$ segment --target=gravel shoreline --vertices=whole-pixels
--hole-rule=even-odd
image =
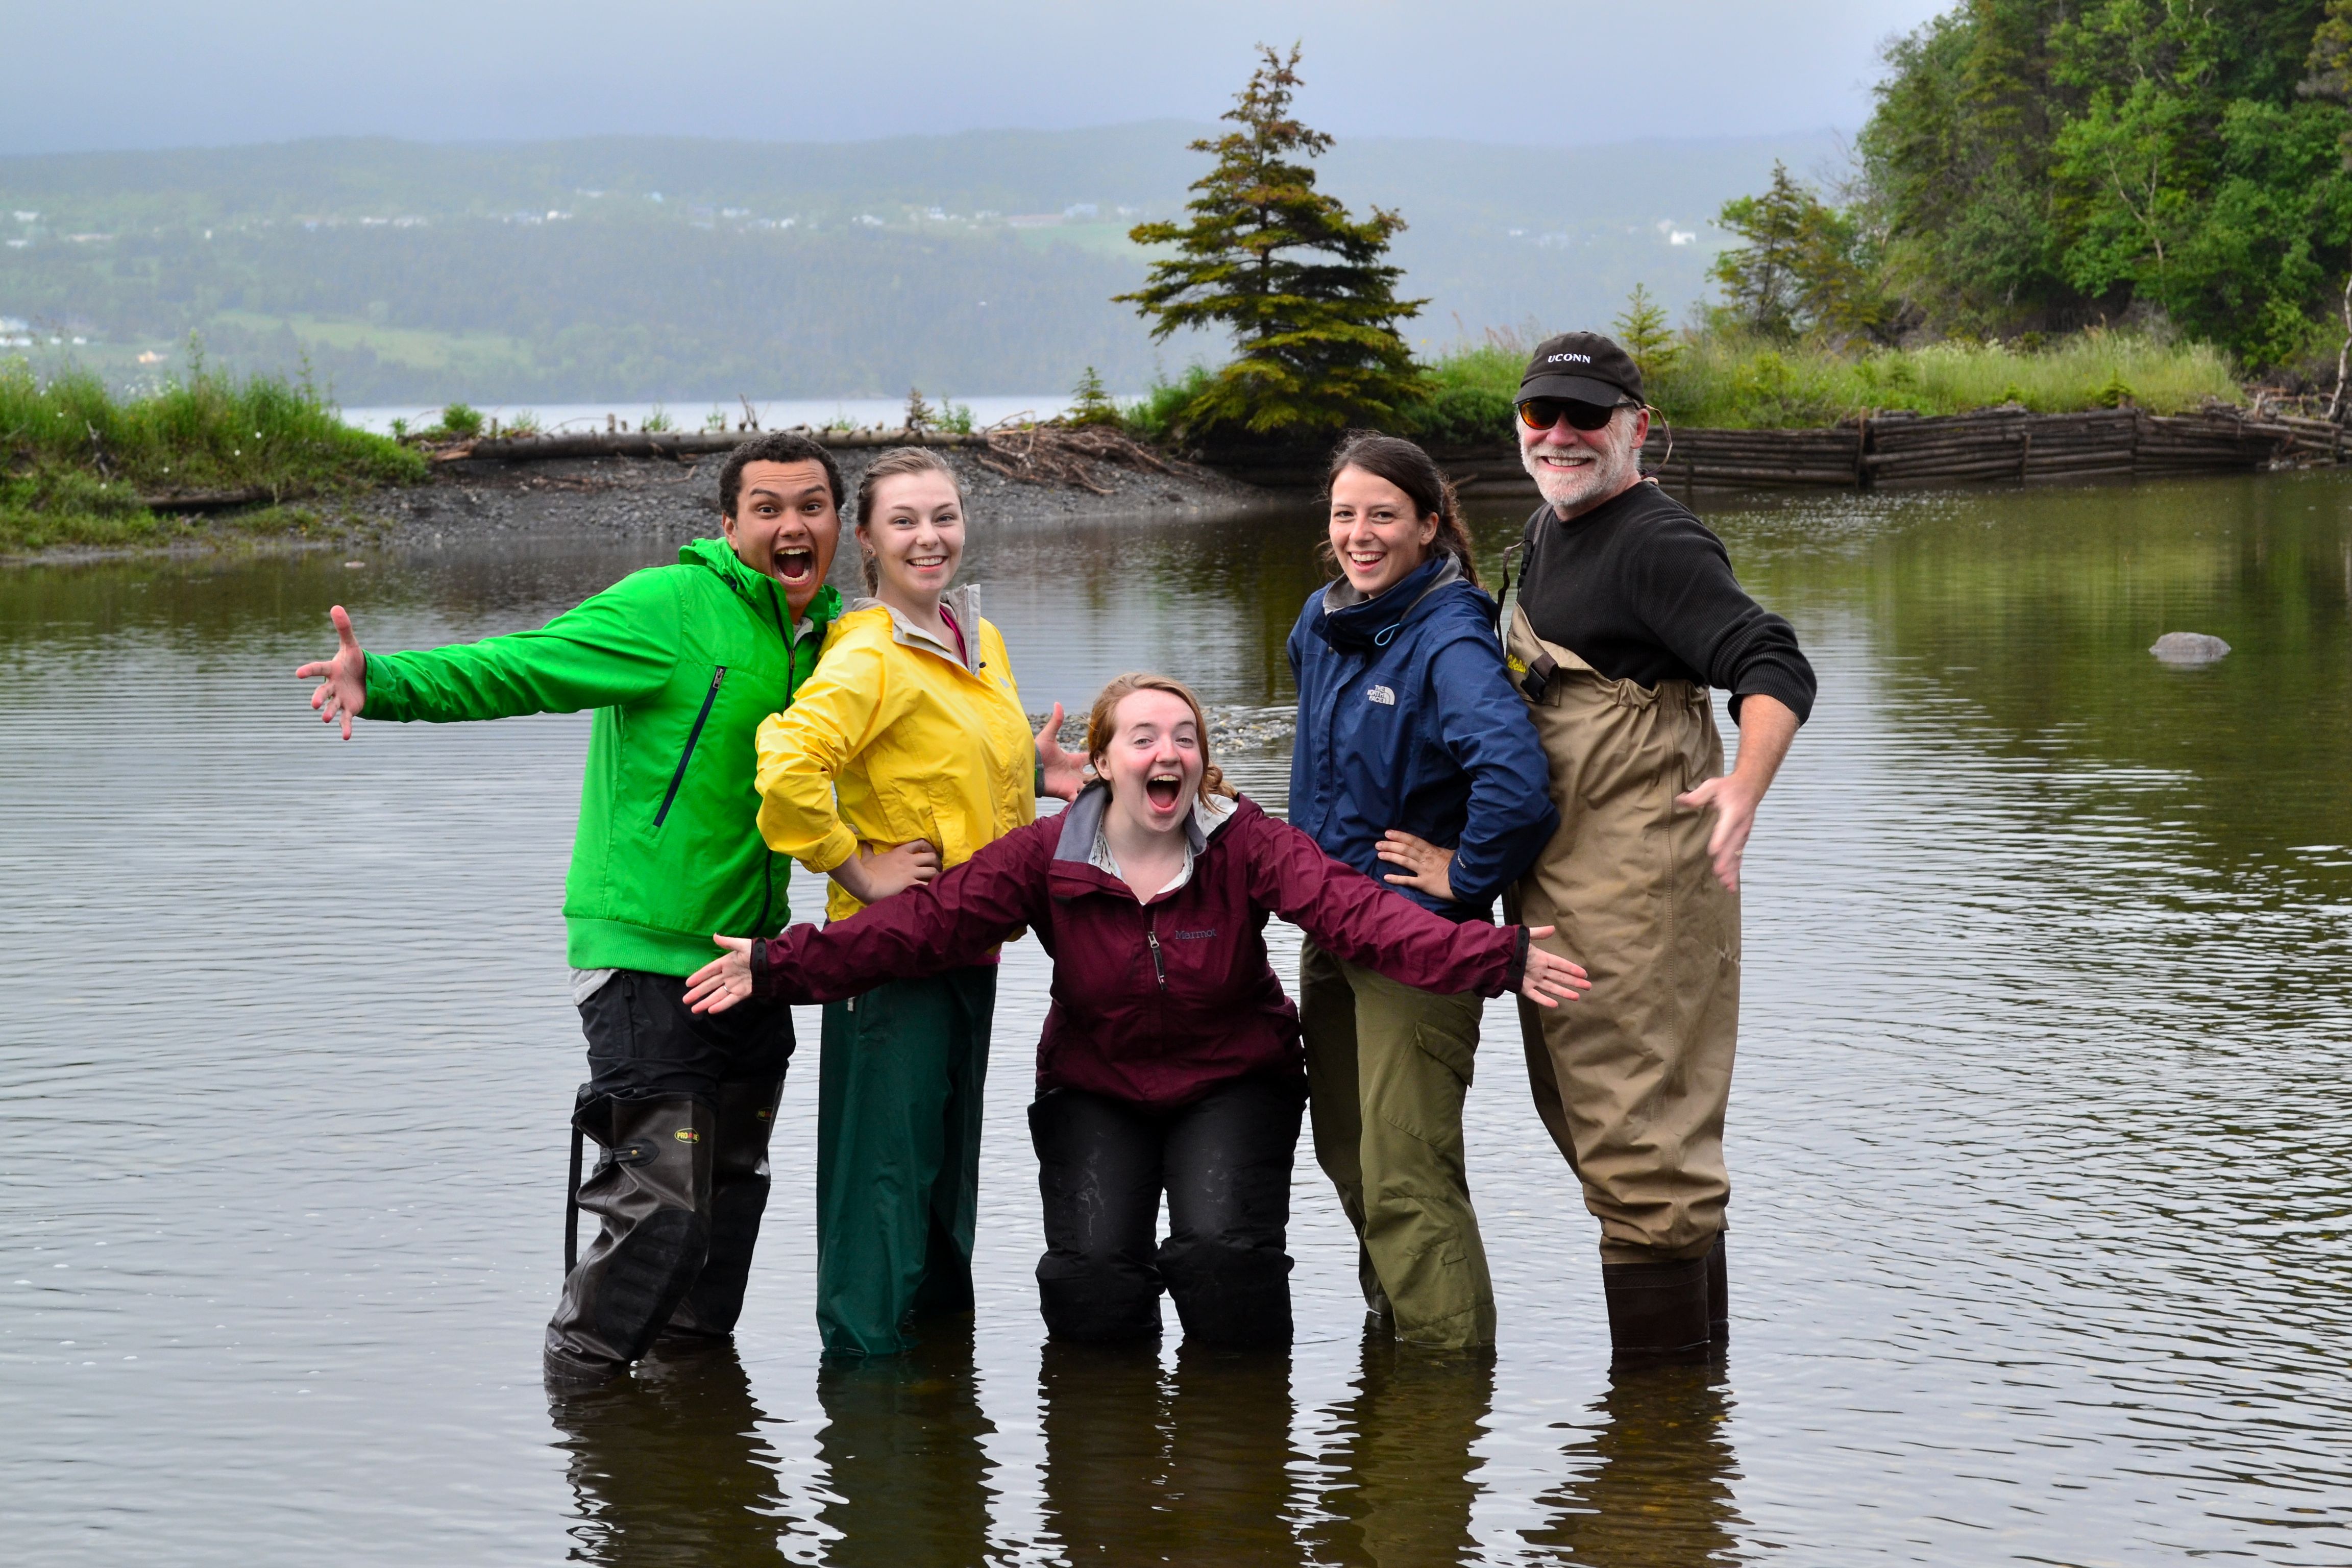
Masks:
[[[146,545],[100,548],[61,546],[7,559],[6,564],[49,564],[129,557],[460,544],[526,534],[594,539],[688,537],[717,531],[718,479],[725,456],[713,454],[690,463],[661,458],[599,458],[521,463],[468,459],[444,464],[422,485],[289,504],[278,519],[293,518],[299,526],[242,530],[233,516],[195,532]],[[1223,516],[1279,503],[1279,494],[1200,470],[1168,475],[1097,463],[1093,478],[1111,493],[1014,480],[983,467],[961,448],[933,448],[957,470],[972,521],[986,527],[1087,519]],[[835,454],[850,493],[879,449],[853,447]]]
[[[428,485],[371,496],[352,510],[385,530],[385,543],[426,534],[437,539],[556,528],[573,534],[620,536],[708,530],[715,524],[722,456],[713,455],[688,464],[658,459],[591,458],[522,464],[467,460],[443,465]],[[1112,492],[1102,497],[1080,489],[1024,483],[997,474],[958,448],[931,448],[956,468],[971,520],[983,525],[1139,515],[1192,516],[1249,510],[1274,498],[1256,487],[1205,474],[1158,475],[1106,464],[1096,466],[1095,479]],[[880,452],[877,449],[848,449],[834,454],[849,492]]]

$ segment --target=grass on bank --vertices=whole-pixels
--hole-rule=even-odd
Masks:
[[[142,500],[242,491],[265,491],[271,504],[263,511],[217,520],[209,526],[247,533],[279,533],[307,529],[314,515],[285,502],[424,479],[426,459],[392,440],[349,427],[311,385],[270,376],[234,377],[193,363],[187,375],[148,395],[117,397],[95,374],[77,370],[39,381],[22,359],[0,364],[0,552],[16,552],[61,545],[126,546],[158,543],[209,531]]]
[[[2242,400],[2233,367],[2223,351],[2206,345],[2095,329],[2038,345],[1948,342],[1856,355],[1721,332],[1680,333],[1661,345],[1646,382],[1650,399],[1675,425],[1691,427],[1762,428],[1825,426],[1857,414],[1906,410],[1924,415],[1958,414],[2014,402],[2035,413],[2076,412],[2133,405],[2161,414],[2194,409],[2210,399],[2233,404]],[[1508,333],[1490,333],[1485,342],[1456,347],[1426,366],[1428,392],[1399,422],[1399,433],[1440,444],[1491,444],[1507,437],[1517,390],[1534,342]],[[1159,383],[1124,414],[1130,433],[1147,439],[1167,439],[1183,405],[1206,383],[1211,373],[1195,365],[1176,380]]]

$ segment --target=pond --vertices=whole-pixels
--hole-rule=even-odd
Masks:
[[[778,1117],[776,1191],[736,1352],[649,1364],[625,1385],[551,1414],[537,1361],[561,1267],[566,1117],[581,1064],[557,912],[588,724],[582,715],[446,727],[368,724],[345,746],[310,722],[293,665],[331,647],[325,608],[343,601],[373,647],[422,646],[532,625],[675,543],[102,564],[0,575],[0,1092],[12,1154],[0,1207],[0,1507],[16,1560],[63,1563],[2152,1563],[2193,1554],[2296,1565],[2352,1560],[2352,480],[2289,474],[2112,488],[1704,500],[1750,588],[1796,622],[1823,687],[1749,851],[1744,1025],[1730,1126],[1734,1343],[1720,1367],[1611,1380],[1591,1224],[1530,1105],[1510,1009],[1496,1004],[1468,1114],[1471,1170],[1496,1272],[1502,1340],[1490,1366],[1367,1342],[1345,1222],[1302,1147],[1292,1226],[1300,1342],[1287,1358],[1060,1351],[1044,1344],[1030,1272],[1042,1242],[1024,1109],[1045,975],[1034,942],[1008,951],[989,1092],[974,1333],[886,1363],[821,1365],[811,1310],[814,1014]],[[1216,521],[979,527],[971,563],[1032,707],[1080,702],[1121,668],[1163,668],[1244,717],[1289,702],[1281,639],[1318,573],[1312,510]],[[2175,629],[2220,635],[2235,651],[2204,669],[2165,668],[2145,650]],[[1279,745],[1228,759],[1243,788],[1278,808],[1287,767]],[[1478,530],[1491,558],[1517,522],[1497,512]]]

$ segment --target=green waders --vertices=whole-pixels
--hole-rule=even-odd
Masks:
[[[818,1272],[816,1312],[827,1352],[889,1355],[910,1344],[901,1324],[910,1314],[952,1316],[969,1314],[982,1094],[997,974],[994,965],[974,965],[924,978],[896,980],[824,1009],[821,1049],[817,1180]]]
[[[1393,1312],[1397,1338],[1407,1342],[1452,1348],[1490,1346],[1495,1341],[1496,1310],[1486,1259],[1467,1184],[1461,1112],[1472,1078],[1483,1001],[1475,994],[1441,994],[1410,987],[1326,954],[1309,940],[1302,947],[1299,1008],[1307,1060],[1313,1140],[1318,1163],[1332,1182],[1360,1240],[1360,1278],[1369,1307]]]

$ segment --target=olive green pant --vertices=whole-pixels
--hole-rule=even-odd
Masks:
[[[1399,1340],[1444,1347],[1486,1346],[1494,1342],[1496,1315],[1488,1268],[1467,1184],[1461,1110],[1472,1079],[1483,1000],[1474,994],[1440,994],[1407,986],[1326,954],[1309,940],[1300,956],[1300,1008],[1309,1076],[1309,1103],[1315,1152],[1360,1239],[1360,1276],[1369,1306],[1392,1311]]]
[[[904,1327],[909,1317],[970,1314],[982,1096],[997,974],[992,964],[888,982],[855,998],[824,1005],[821,1049],[816,1191],[818,1245],[816,1307],[824,1348],[829,1353],[894,1354],[911,1343]]]

